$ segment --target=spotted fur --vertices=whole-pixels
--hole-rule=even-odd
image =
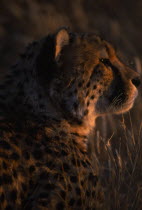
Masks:
[[[96,169],[87,151],[87,146],[89,134],[95,125],[95,118],[103,114],[112,113],[121,113],[129,110],[132,106],[137,93],[136,87],[139,85],[139,79],[137,74],[126,66],[118,59],[112,46],[108,43],[93,34],[80,34],[70,33],[67,29],[63,28],[57,32],[29,45],[17,64],[12,67],[4,82],[0,86],[0,210],[25,209],[55,209],[59,210],[68,209],[104,209],[103,204],[103,194],[101,191]]]

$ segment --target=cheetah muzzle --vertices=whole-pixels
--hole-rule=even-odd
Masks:
[[[16,64],[11,68],[11,72],[7,75],[5,81],[0,86],[0,200],[0,209],[4,210],[17,209],[55,209],[59,210],[68,209],[104,209],[102,194],[98,187],[98,179],[95,166],[94,167],[87,151],[87,145],[89,133],[95,127],[95,119],[99,116],[110,113],[117,114],[128,111],[132,107],[138,92],[137,88],[140,82],[138,74],[120,61],[111,45],[94,34],[79,34],[69,32],[66,28],[62,28],[57,32],[29,45],[24,53]]]

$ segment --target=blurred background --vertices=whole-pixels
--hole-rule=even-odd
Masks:
[[[11,65],[15,62],[19,53],[23,52],[26,45],[36,39],[38,39],[48,34],[48,33],[56,31],[60,26],[68,26],[72,31],[93,32],[112,43],[115,48],[120,59],[140,73],[141,73],[142,55],[142,1],[140,0],[135,1],[131,0],[126,0],[122,1],[118,0],[78,0],[74,1],[68,0],[18,0],[0,0],[0,74],[0,78],[4,78],[3,77]],[[140,87],[139,95],[133,109],[129,113],[122,116],[114,116],[104,117],[97,120],[97,125],[96,130],[100,132],[101,136],[105,138],[113,137],[117,136],[117,141],[119,136],[123,136],[122,128],[124,131],[124,124],[127,126],[128,130],[133,128],[134,135],[137,135],[141,127],[142,107],[142,100],[141,96],[142,88]]]

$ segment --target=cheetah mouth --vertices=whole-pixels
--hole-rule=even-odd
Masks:
[[[131,93],[132,94],[126,93],[121,93],[116,97],[113,98],[105,96],[100,97],[100,98],[97,103],[96,108],[96,112],[101,115],[106,114],[118,114],[123,113],[128,111],[132,108],[136,98],[138,94],[138,92],[136,88],[135,87]]]
[[[133,107],[135,100],[138,95],[138,91],[136,89],[135,91],[132,95],[127,97],[125,102],[121,104],[118,108],[116,106],[116,110],[115,113],[117,114],[124,113],[128,111]]]

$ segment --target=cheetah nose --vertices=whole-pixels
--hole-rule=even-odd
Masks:
[[[136,86],[134,87],[137,87],[141,84],[140,77],[136,77],[132,79],[132,83]]]

